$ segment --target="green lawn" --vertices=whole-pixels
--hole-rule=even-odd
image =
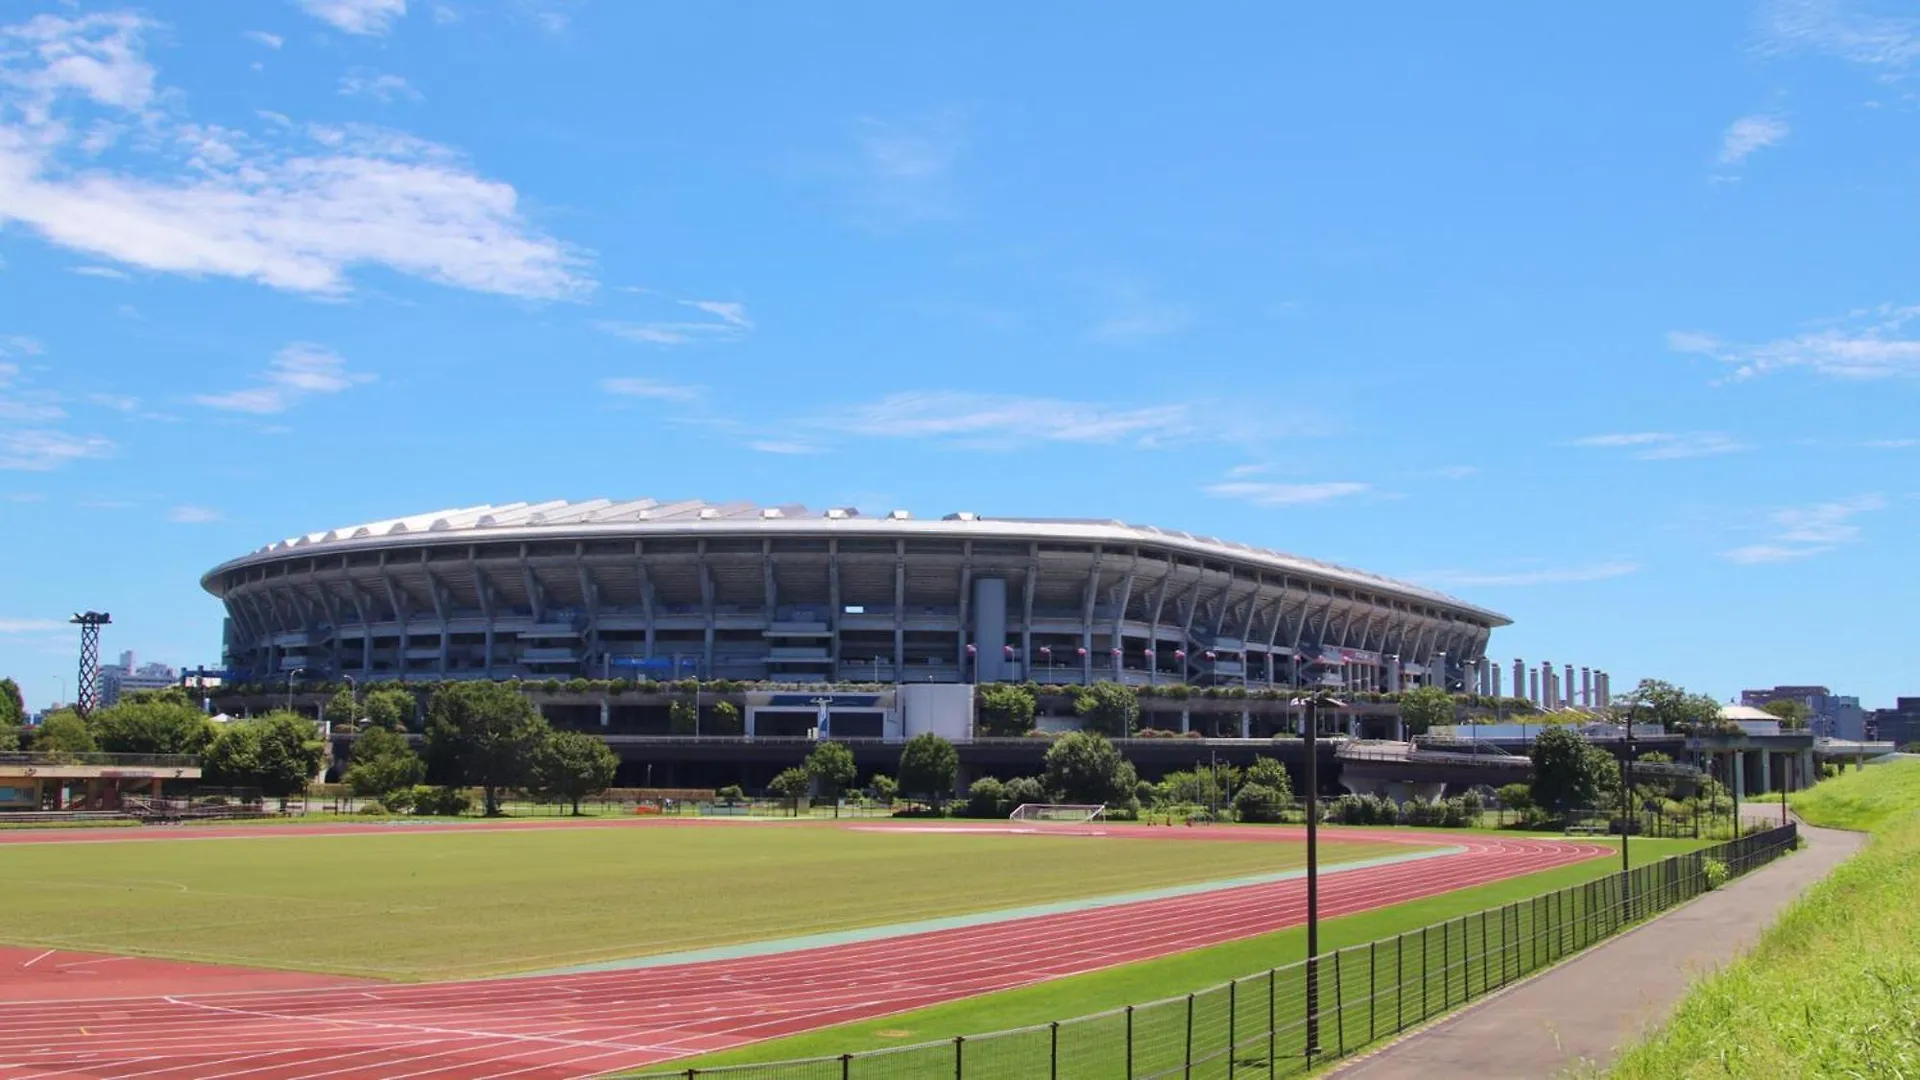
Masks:
[[[1609,1075],[1624,1080],[1711,1077],[1920,1077],[1920,906],[1913,901],[1920,892],[1920,762],[1901,762],[1849,772],[1793,796],[1792,805],[1811,824],[1870,830],[1869,846],[1796,902],[1744,958],[1698,985],[1651,1038],[1623,1055]]]
[[[775,1061],[872,1050],[1041,1024],[1207,989],[1234,979],[1305,958],[1304,930],[1296,928],[1231,943],[882,1018],[843,1025],[672,1064],[679,1068]],[[1606,876],[1620,869],[1618,858],[1604,858],[1323,922],[1320,945],[1324,952],[1365,943]],[[1635,838],[1631,849],[1635,866],[1705,846],[1700,841]],[[1361,1000],[1360,972],[1346,976]],[[1431,999],[1437,1005],[1444,991],[1436,989]]]
[[[482,975],[632,957],[1289,870],[1303,865],[1301,845],[1265,839],[1184,843],[1171,840],[853,830],[798,824],[479,830],[454,824],[435,832],[368,831],[341,836],[293,835],[63,844],[0,845],[0,876],[8,895],[0,942],[402,979]],[[1323,845],[1323,860],[1344,861],[1408,853],[1404,845],[1358,839]]]

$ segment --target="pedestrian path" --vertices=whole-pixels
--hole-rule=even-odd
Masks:
[[[1581,1067],[1605,1066],[1617,1052],[1660,1022],[1697,978],[1723,966],[1746,951],[1789,903],[1856,851],[1866,840],[1859,834],[1800,825],[1807,847],[1529,980],[1490,997],[1393,1044],[1332,1071],[1343,1080],[1432,1080],[1437,1077],[1551,1078]]]

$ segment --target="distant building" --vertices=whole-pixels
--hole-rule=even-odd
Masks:
[[[1865,738],[1866,711],[1861,707],[1858,697],[1835,695],[1825,686],[1801,685],[1782,685],[1767,689],[1742,690],[1740,704],[1760,709],[1772,701],[1791,700],[1805,705],[1811,713],[1809,728],[1817,736],[1857,741]]]
[[[1898,746],[1903,746],[1920,741],[1920,697],[1901,697],[1896,699],[1896,706],[1891,709],[1874,710],[1868,717],[1869,738],[1891,742]]]
[[[120,653],[120,663],[102,665],[99,672],[99,702],[102,707],[114,705],[125,693],[143,690],[166,689],[177,684],[179,676],[175,669],[162,663],[136,664],[135,654],[130,651]]]

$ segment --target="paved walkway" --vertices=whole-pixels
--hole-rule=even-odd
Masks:
[[[1358,1059],[1332,1072],[1343,1080],[1432,1080],[1437,1077],[1551,1078],[1584,1065],[1602,1065],[1666,1016],[1697,977],[1720,967],[1748,949],[1785,906],[1859,848],[1866,838],[1859,834],[1802,826],[1808,847],[1525,982],[1467,1008],[1376,1053]]]

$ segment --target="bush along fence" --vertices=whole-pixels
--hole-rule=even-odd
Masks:
[[[1794,850],[1798,827],[1790,824],[1564,889],[1271,970],[1188,995],[1043,1025],[857,1054],[748,1065],[646,1072],[633,1080],[1161,1080],[1252,1080],[1303,1075],[1503,987]],[[1310,988],[1317,984],[1318,1009],[1309,1010]]]

